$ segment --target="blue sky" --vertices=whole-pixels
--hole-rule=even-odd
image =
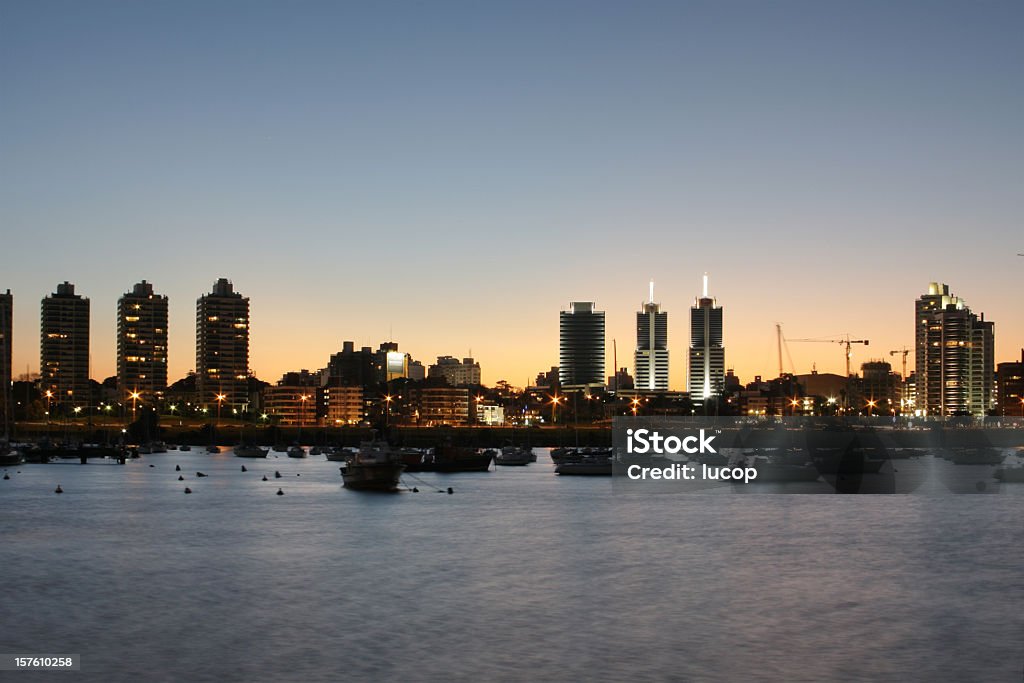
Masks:
[[[93,300],[93,375],[113,374],[115,299],[144,277],[171,298],[171,372],[177,377],[194,366],[194,300],[223,275],[253,300],[252,369],[270,381],[289,369],[321,367],[344,339],[375,345],[391,335],[419,359],[474,352],[489,383],[505,377],[517,385],[557,360],[557,312],[572,300],[596,300],[618,342],[620,365],[630,365],[634,316],[653,276],[670,319],[673,387],[683,386],[686,314],[706,269],[726,314],[727,363],[744,377],[774,370],[774,322],[781,321],[792,338],[850,333],[873,339],[871,357],[912,343],[912,300],[940,279],[997,323],[997,360],[1013,359],[1024,342],[1020,292],[1024,171],[1024,5],[1018,2],[837,3],[789,2],[628,3],[0,2],[0,220],[4,258],[0,286],[15,293],[15,370],[38,367],[38,300],[66,278]],[[793,349],[796,371],[841,369],[842,353],[823,344]]]

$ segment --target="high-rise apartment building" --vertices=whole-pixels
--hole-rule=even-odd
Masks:
[[[211,293],[201,296],[197,301],[196,340],[196,385],[199,404],[205,406],[223,406],[238,407],[248,402],[249,348],[249,299],[234,291],[232,282],[222,277],[214,285]]]
[[[464,358],[460,360],[451,356],[439,356],[436,363],[429,366],[427,376],[431,378],[443,378],[448,385],[454,387],[473,386],[481,384],[481,365],[472,358]]]
[[[635,388],[640,391],[668,391],[669,381],[668,320],[666,312],[661,311],[660,304],[654,303],[654,284],[653,279],[650,283],[649,301],[642,306],[636,317],[637,341],[634,360]]]
[[[960,415],[985,415],[994,405],[994,324],[971,312],[963,300],[951,294],[947,284],[930,283],[928,293],[918,298],[915,307],[916,408],[921,414],[941,416]]]
[[[57,291],[41,301],[41,336],[40,351],[41,389],[46,397],[48,407],[66,412],[89,404],[89,365],[90,303],[89,299],[75,293],[74,285],[66,281],[57,287]]]
[[[725,349],[723,343],[723,315],[722,308],[708,293],[708,277],[705,273],[703,280],[703,292],[700,298],[696,299],[690,315],[691,341],[689,351],[688,390],[693,401],[698,402],[721,394],[724,386],[725,368]]]
[[[996,375],[998,410],[998,415],[1024,417],[1024,349],[1021,349],[1021,356],[1020,361],[998,363]]]
[[[594,302],[571,302],[569,311],[560,311],[559,382],[563,389],[578,387],[603,386],[605,379],[605,311],[596,311]]]
[[[7,425],[7,419],[13,420],[13,413],[8,403],[11,395],[12,369],[12,353],[11,349],[13,326],[13,297],[9,289],[4,293],[0,293],[0,415],[4,421],[1,425]]]
[[[117,301],[117,383],[120,400],[137,395],[135,402],[143,404],[154,404],[163,399],[166,392],[168,375],[168,301],[166,296],[155,294],[151,283],[143,280]]]

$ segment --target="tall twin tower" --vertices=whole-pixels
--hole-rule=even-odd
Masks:
[[[563,388],[600,386],[605,382],[605,313],[595,310],[593,302],[573,302],[568,311],[562,311],[560,317],[559,377]],[[700,401],[721,394],[724,386],[725,369],[722,308],[708,293],[708,278],[704,274],[702,295],[695,300],[690,312],[690,344],[688,352],[688,390],[693,400]],[[654,299],[654,282],[651,280],[648,300],[636,314],[637,343],[634,358],[634,377],[636,391],[668,391],[669,385],[668,315]]]
[[[708,275],[704,274],[702,296],[696,299],[690,311],[690,344],[688,352],[688,379],[687,388],[693,400],[700,401],[722,394],[725,371],[722,309],[708,293]],[[669,386],[668,316],[654,300],[654,282],[651,280],[649,299],[637,313],[637,343],[634,360],[635,386],[638,391],[667,391]]]

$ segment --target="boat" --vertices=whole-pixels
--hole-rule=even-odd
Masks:
[[[322,447],[318,445],[313,445],[309,451],[309,455],[320,455],[324,454],[329,451],[326,447]]]
[[[407,472],[438,472],[442,473],[465,472],[480,472],[489,471],[491,463],[494,457],[494,451],[485,451],[481,453],[477,449],[469,447],[453,446],[445,444],[425,451],[418,449],[404,449],[401,453]]]
[[[348,458],[358,452],[358,448],[348,447],[336,447],[324,449],[324,455],[328,461],[340,462],[344,462],[348,460]]]
[[[397,490],[401,473],[407,468],[400,456],[384,441],[363,442],[357,451],[350,453],[341,472],[345,487],[354,490],[377,491],[389,492]]]
[[[1000,449],[992,447],[954,447],[949,450],[948,459],[957,465],[998,465],[1002,463],[1004,459],[1004,454]]]
[[[510,466],[524,466],[536,460],[531,449],[522,446],[506,445],[495,455],[494,460],[495,465]]]
[[[0,466],[13,466],[21,464],[23,461],[23,457],[20,451],[5,445],[0,444]]]
[[[287,453],[287,457],[292,458],[306,458],[307,454],[306,450],[300,446],[296,445],[288,446]]]
[[[191,446],[187,444],[183,444],[179,446],[178,450],[181,452],[186,452],[191,451]]]
[[[137,446],[137,452],[141,454],[151,454],[166,453],[167,449],[166,445],[160,441],[154,441]]]
[[[561,475],[611,476],[613,472],[613,462],[610,454],[589,454],[573,458],[564,457],[556,464],[555,473]]]
[[[220,450],[218,446],[212,444],[206,446],[206,452],[215,454],[220,452]]]
[[[254,445],[245,444],[241,444],[234,447],[234,452],[237,457],[252,458],[266,458],[268,454],[268,450]]]
[[[818,468],[809,460],[805,456],[802,451],[793,451],[784,449],[780,452],[771,452],[777,449],[767,449],[763,451],[756,451],[751,455],[745,452],[743,457],[736,465],[746,467],[752,467],[757,470],[756,483],[803,482],[817,481],[821,474]]]

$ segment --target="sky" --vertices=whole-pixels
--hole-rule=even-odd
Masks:
[[[652,279],[668,318],[672,389],[684,389],[688,313],[707,270],[712,294],[724,308],[726,362],[742,379],[777,374],[776,323],[793,339],[849,334],[872,343],[854,349],[853,365],[875,358],[913,344],[913,302],[939,280],[996,323],[996,362],[1019,358],[1024,339],[1021,292],[1024,252],[1024,4],[1017,2],[441,2],[69,2],[0,0],[0,289],[14,293],[14,372],[39,370],[39,300],[66,279],[92,301],[91,375],[99,379],[115,373],[116,300],[142,278],[170,297],[170,377],[179,378],[195,366],[195,300],[223,276],[251,300],[251,366],[258,377],[273,382],[288,370],[321,368],[346,339],[374,347],[390,338],[427,365],[439,355],[475,356],[487,385],[503,378],[520,387],[557,362],[558,313],[574,301],[594,301],[607,315],[609,375],[615,338],[620,366],[632,367],[636,317]],[[785,371],[843,372],[844,352],[840,345],[791,342]]]

